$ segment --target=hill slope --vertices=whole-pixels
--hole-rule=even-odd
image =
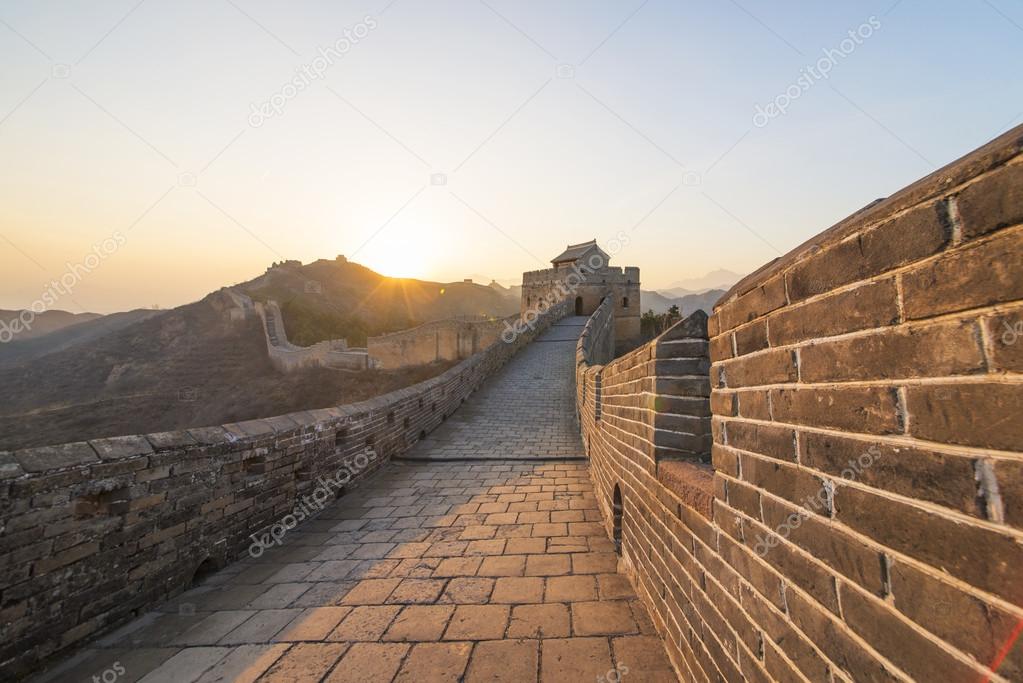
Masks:
[[[472,283],[441,283],[409,279],[388,278],[360,265],[340,258],[336,260],[319,260],[306,265],[291,263],[271,269],[263,276],[235,287],[257,301],[275,300],[280,303],[289,339],[296,344],[307,345],[330,338],[345,337],[354,346],[365,345],[365,337],[409,328],[422,323],[446,318],[471,316],[502,317],[518,312],[519,300],[510,291]]]
[[[269,361],[259,317],[232,322],[228,312],[234,301],[220,290],[197,302],[166,311],[136,311],[94,320],[24,342],[14,342],[0,356],[0,377],[6,398],[0,405],[0,450],[110,436],[217,424],[363,400],[428,378],[450,367],[448,363],[409,371],[355,373],[317,368],[287,376],[277,372]],[[493,288],[465,283],[449,284],[387,278],[357,264],[322,260],[307,265],[289,264],[235,288],[258,300],[272,298],[281,303],[292,342],[307,345],[324,338],[347,336],[354,344],[364,341],[365,335],[400,329],[439,318],[473,315],[502,316],[518,310],[518,301]]]

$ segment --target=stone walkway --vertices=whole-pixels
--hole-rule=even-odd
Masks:
[[[614,680],[616,670],[635,683],[676,680],[647,614],[625,578],[616,573],[617,556],[601,525],[585,463],[430,463],[390,463],[384,473],[288,534],[283,545],[220,570],[200,586],[99,641],[40,681],[92,681],[94,676],[128,683],[303,682],[440,681],[593,682]]]
[[[582,326],[570,317],[526,348],[415,452],[420,459],[486,457],[478,462],[400,461],[389,463],[380,474],[287,534],[280,546],[228,566],[173,601],[93,643],[36,682],[183,683],[254,682],[265,683],[491,681],[574,683],[677,681],[642,603],[617,568],[617,555],[600,522],[586,463],[539,459],[541,454],[576,457],[582,455],[574,414],[574,344]],[[503,456],[533,460],[497,460]]]
[[[575,413],[575,347],[587,317],[568,317],[555,324],[519,353],[437,429],[423,440],[405,457],[413,459],[548,459],[585,457]]]

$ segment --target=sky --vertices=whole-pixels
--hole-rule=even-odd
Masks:
[[[4,0],[0,10],[0,308],[46,307],[106,313],[140,307],[179,305],[260,274],[274,260],[347,257],[388,275],[448,281],[475,275],[520,282],[521,272],[544,267],[566,244],[593,239],[613,248],[614,264],[640,266],[644,289],[659,288],[721,268],[746,274],[864,206],[905,186],[1023,122],[1023,5],[1005,0],[818,2],[643,0],[176,0]]]

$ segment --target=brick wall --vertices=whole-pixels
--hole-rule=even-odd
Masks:
[[[114,627],[188,587],[198,568],[217,567],[250,551],[260,552],[256,540],[274,542],[267,535],[313,512],[338,494],[339,487],[324,480],[345,481],[345,468],[353,474],[347,486],[355,486],[391,457],[403,453],[442,422],[492,373],[569,309],[561,303],[521,332],[512,343],[498,343],[431,380],[357,404],[214,427],[95,440],[0,454],[0,669],[15,676],[31,670],[43,658]]]
[[[645,457],[647,425],[637,420],[612,424],[607,418],[611,369],[621,369],[653,389],[631,394],[629,401],[657,405],[668,399],[643,363],[654,355],[657,341],[603,368],[580,366],[579,384],[600,370],[604,403],[602,421],[581,417],[609,534],[614,529],[614,486],[622,492],[622,561],[648,604],[683,680],[940,681],[1023,680],[1023,442],[1023,131],[1022,126],[951,165],[856,214],[748,277],[723,298],[709,321],[713,425],[713,473],[708,504],[701,505],[694,465],[671,464],[689,477],[688,488],[665,478],[659,460]]]
[[[427,364],[438,361],[464,359],[500,340],[502,334],[512,327],[520,317],[516,315],[501,319],[473,321],[450,319],[431,322],[403,331],[367,338],[367,349],[371,366],[383,369],[396,369]]]

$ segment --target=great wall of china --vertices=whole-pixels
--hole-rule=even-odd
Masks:
[[[432,604],[458,580],[441,573],[441,557],[472,565],[467,575],[489,587],[481,600],[505,626],[494,632],[447,617],[436,633],[402,640],[457,640],[447,652],[473,675],[485,670],[491,647],[524,648],[522,658],[554,681],[641,659],[632,648],[644,638],[661,638],[675,676],[687,681],[1014,681],[1023,676],[1023,420],[1023,343],[1011,334],[1023,318],[1023,126],[958,161],[854,215],[737,283],[708,318],[698,312],[648,343],[615,358],[624,294],[606,290],[581,330],[562,320],[586,304],[571,296],[558,301],[513,339],[487,346],[437,378],[360,404],[181,432],[126,436],[0,454],[3,642],[0,657],[4,670],[20,676],[59,656],[101,637],[188,589],[197,575],[229,565],[327,479],[346,471],[346,491],[367,485],[375,494],[344,496],[330,520],[306,522],[292,533],[304,544],[325,543],[317,531],[406,534],[407,542],[342,541],[337,557],[387,558],[389,577],[351,580],[336,601],[300,605],[393,605]],[[541,465],[495,464],[482,473],[461,457],[519,420],[527,431],[553,409],[552,433],[576,415],[581,442],[552,453],[525,453]],[[251,640],[204,633],[228,612],[210,610],[187,624],[194,629],[154,666],[180,667],[224,643],[271,643],[285,623]],[[521,642],[507,603],[542,602],[568,587],[553,576],[593,580],[593,588],[557,598],[572,626],[544,626]],[[529,388],[546,395],[563,353],[573,358],[575,405],[536,404]],[[263,668],[321,664],[289,640]],[[453,460],[402,474],[388,461],[411,452],[426,460]],[[486,414],[473,417],[474,432],[453,423],[490,389]],[[321,643],[339,668],[356,665],[356,650]],[[519,568],[487,575],[473,558],[494,557]],[[414,450],[433,431],[446,435],[442,450]],[[266,552],[283,562],[289,553],[311,558],[300,543]],[[572,657],[597,662],[596,668],[557,669]],[[422,646],[401,645],[394,672]],[[399,501],[423,498],[437,517]],[[611,590],[616,566],[633,584]],[[255,597],[238,618],[259,621]],[[504,580],[535,597],[503,595]],[[302,609],[265,610],[290,621]],[[557,458],[585,458],[585,463],[551,464]],[[585,464],[590,482],[574,478]],[[227,569],[226,583],[243,576]]]

